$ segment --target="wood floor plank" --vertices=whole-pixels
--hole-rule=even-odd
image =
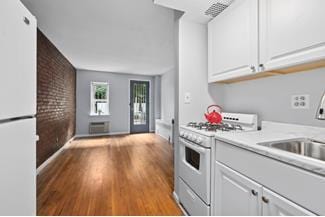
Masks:
[[[173,186],[173,153],[171,145],[161,138],[153,134],[137,134],[133,135],[102,137],[76,140],[46,168],[43,171],[38,177],[37,182],[37,205],[38,215],[95,215],[99,216],[112,215],[182,215],[181,211],[175,202],[172,196]]]

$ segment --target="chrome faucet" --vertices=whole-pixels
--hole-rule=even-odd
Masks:
[[[317,111],[316,118],[317,119],[321,120],[325,120],[325,93],[324,93],[321,99],[320,104]]]

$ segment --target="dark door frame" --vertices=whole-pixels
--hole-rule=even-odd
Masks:
[[[130,80],[129,91],[130,94],[129,99],[130,104],[129,102],[130,107],[129,108],[130,116],[129,121],[130,119],[130,132],[131,134],[136,133],[149,133],[150,125],[150,93],[150,81],[146,80]],[[134,125],[134,119],[133,106],[134,102],[133,97],[133,85],[136,84],[146,84],[146,93],[147,91],[146,98],[146,124],[142,125]]]

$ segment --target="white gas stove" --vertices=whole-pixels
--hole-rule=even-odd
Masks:
[[[179,164],[179,179],[180,187],[179,196],[180,202],[189,215],[200,215],[198,216],[210,215],[210,206],[211,200],[210,196],[211,182],[210,184],[211,176],[211,148],[215,141],[214,137],[219,133],[242,133],[250,131],[255,131],[258,129],[257,120],[257,115],[253,114],[222,113],[222,123],[218,124],[200,123],[191,122],[184,126],[180,126],[180,132],[179,145],[180,149]]]
[[[208,139],[203,137],[214,137],[217,133],[226,132],[236,133],[237,132],[256,131],[258,128],[257,115],[251,114],[227,113],[222,113],[222,123],[218,124],[212,124],[205,122],[195,123],[197,122],[191,122],[186,125],[180,127],[180,138],[184,138],[197,144],[203,146],[207,147],[211,147],[211,144],[207,144],[205,139]]]

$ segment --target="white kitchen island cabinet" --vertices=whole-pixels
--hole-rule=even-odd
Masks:
[[[325,58],[325,28],[324,24],[325,16],[324,10],[325,6],[325,0],[260,0],[260,29],[260,62],[263,66],[265,71],[280,69],[315,61],[321,60]]]
[[[258,0],[239,0],[241,1],[236,1],[231,5],[222,13],[208,24],[208,72],[209,70],[208,78],[209,82],[215,82],[241,76],[253,74],[257,71],[258,63]]]

